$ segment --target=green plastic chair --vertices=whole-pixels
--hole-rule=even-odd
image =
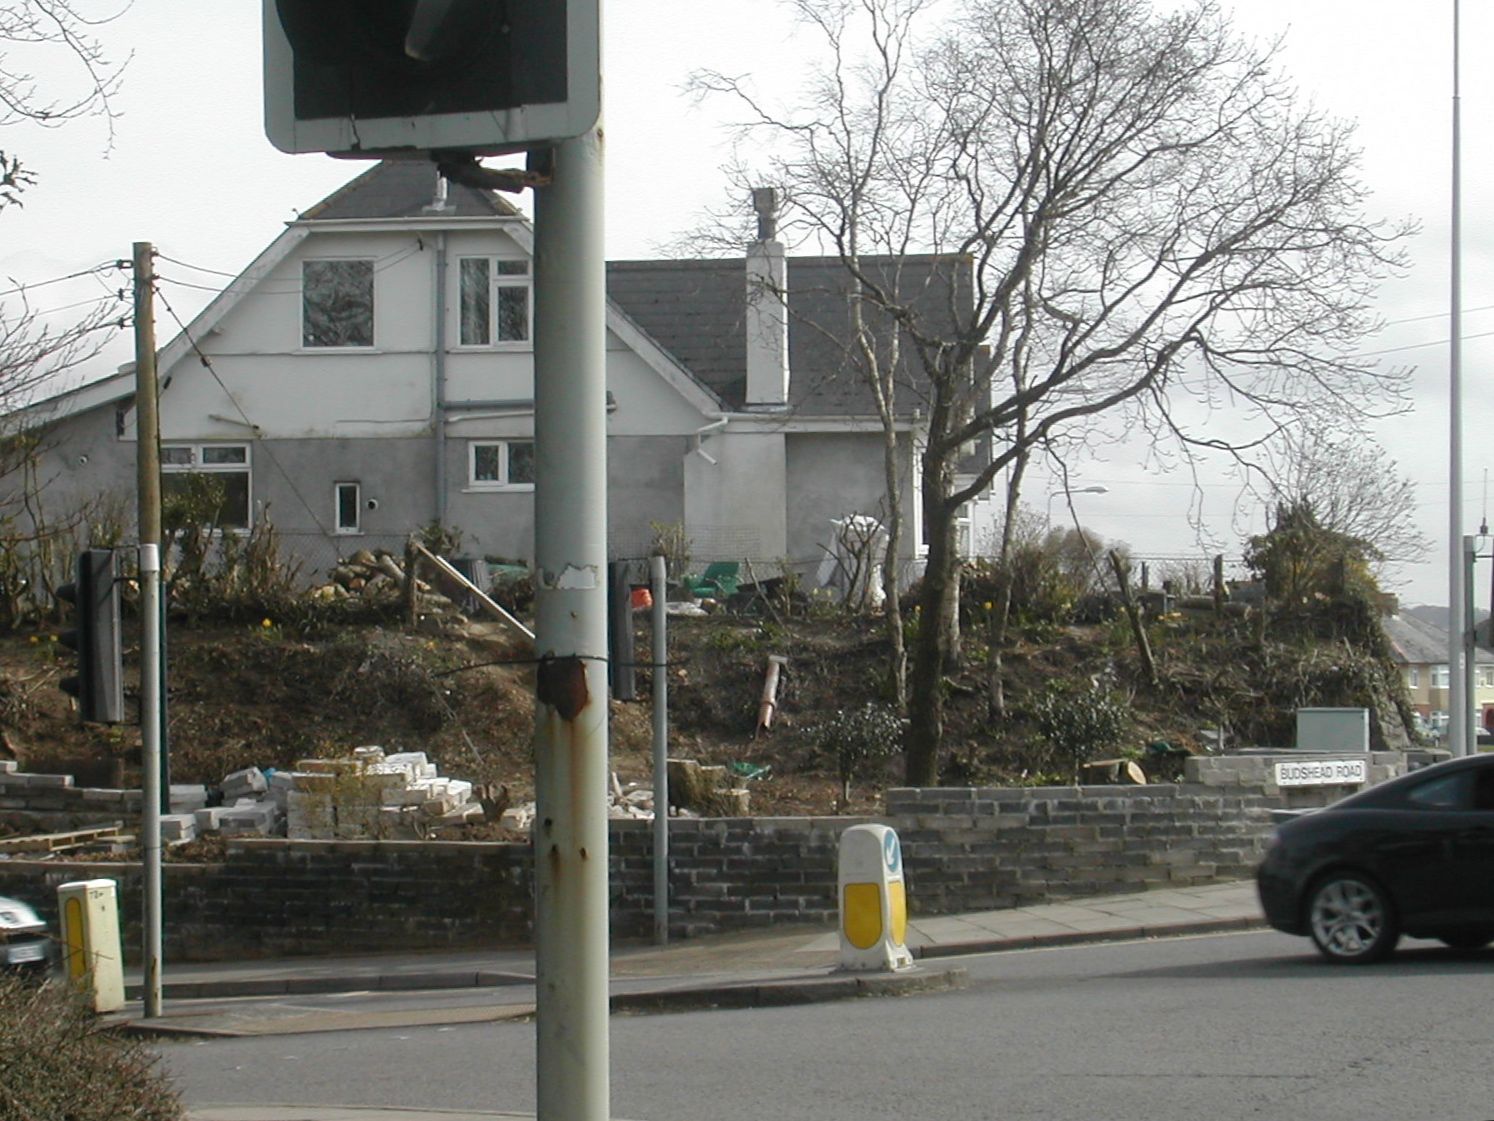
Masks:
[[[740,564],[734,561],[719,561],[709,564],[701,575],[689,578],[687,582],[692,593],[698,598],[728,598],[737,592],[738,587]]]

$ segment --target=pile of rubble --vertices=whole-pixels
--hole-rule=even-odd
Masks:
[[[398,601],[404,594],[406,576],[403,561],[387,550],[373,551],[362,549],[341,560],[331,571],[329,582],[311,590],[314,600],[335,601],[359,598],[372,602],[389,603]],[[416,610],[422,615],[452,615],[460,613],[456,604],[426,581],[416,579]]]
[[[727,767],[703,765],[694,760],[668,759],[667,763],[669,788],[670,812],[678,817],[717,816],[744,816],[749,812],[750,794],[741,784],[741,776],[731,774]],[[607,813],[610,819],[630,819],[653,820],[655,812],[655,791],[649,786],[631,782],[624,784],[611,773]],[[535,804],[530,802],[504,809],[499,820],[504,828],[517,832],[528,832],[535,816]]]
[[[248,768],[226,776],[221,786],[222,805],[210,805],[207,787],[171,786],[171,813],[161,817],[162,842],[185,842],[203,834],[284,836],[294,839],[421,839],[484,820],[484,808],[475,800],[472,782],[442,776],[422,751],[385,754],[381,747],[358,747],[347,757],[299,760],[291,771]]]

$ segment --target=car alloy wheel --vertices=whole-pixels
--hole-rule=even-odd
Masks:
[[[1357,964],[1381,960],[1392,952],[1399,938],[1399,931],[1387,899],[1379,887],[1368,879],[1354,874],[1341,873],[1331,875],[1317,884],[1311,894],[1308,913],[1311,936],[1319,951],[1330,961]]]

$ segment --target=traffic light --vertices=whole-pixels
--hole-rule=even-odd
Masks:
[[[266,135],[285,152],[327,152],[349,156],[420,155],[429,152],[487,154],[519,150],[584,133],[596,123],[600,110],[600,0],[263,0]]]
[[[77,673],[60,681],[61,688],[77,699],[81,721],[96,723],[122,723],[124,718],[121,653],[120,597],[116,578],[114,553],[107,549],[89,549],[78,556],[75,581],[57,589],[56,597],[73,605],[75,628],[61,633],[60,642],[77,652]]]

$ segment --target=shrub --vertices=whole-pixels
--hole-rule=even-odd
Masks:
[[[141,1121],[181,1121],[185,1111],[155,1056],[139,1043],[103,1027],[81,998],[56,984],[37,985],[0,975],[0,1116],[35,1121],[115,1121],[125,1117]]]
[[[1081,691],[1051,688],[1040,697],[1035,707],[1034,715],[1040,732],[1057,751],[1068,758],[1075,783],[1079,781],[1082,766],[1102,748],[1120,740],[1128,724],[1128,713],[1124,704],[1107,691],[1100,689]]]
[[[267,506],[261,507],[248,533],[219,532],[211,520],[203,520],[211,511],[207,503],[216,492],[195,487],[195,481],[163,505],[162,521],[167,533],[165,592],[170,610],[184,614],[190,620],[208,619],[248,623],[269,616],[288,622],[314,611],[299,591],[301,562],[287,558]]]
[[[811,727],[809,734],[816,747],[833,761],[842,785],[842,802],[849,802],[851,784],[855,776],[870,761],[888,757],[900,751],[905,721],[891,705],[868,702],[858,709],[838,710],[828,719]]]
[[[684,579],[691,562],[692,541],[688,536],[682,523],[650,522],[651,540],[648,551],[650,556],[659,555],[665,557],[667,578],[671,585],[677,585]]]

